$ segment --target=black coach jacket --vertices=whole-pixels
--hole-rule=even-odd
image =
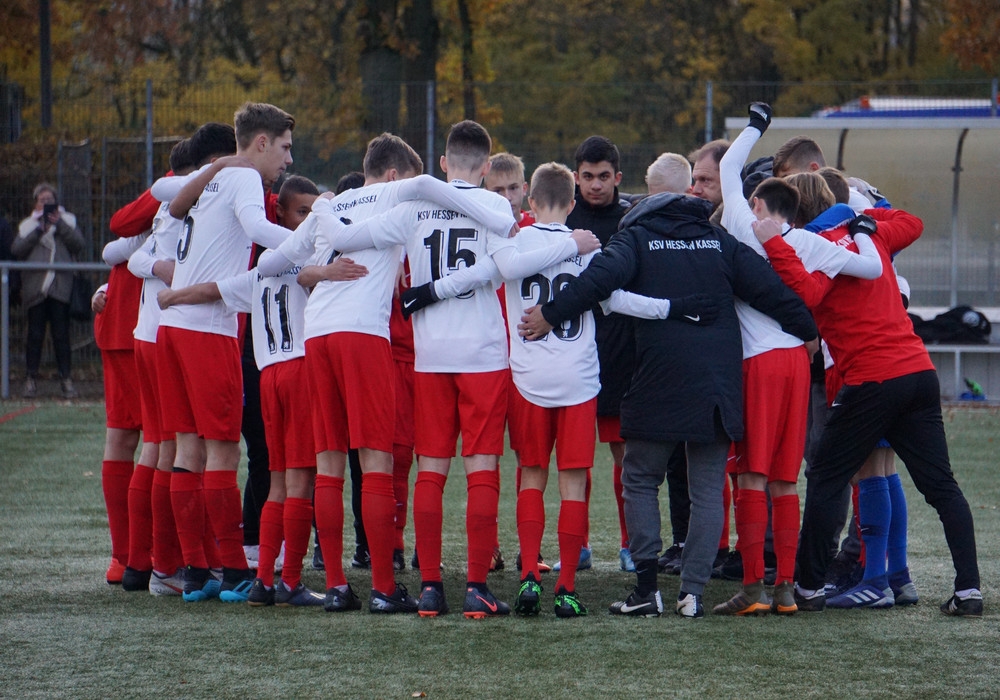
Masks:
[[[731,440],[742,440],[742,343],[733,298],[737,296],[753,307],[777,320],[786,332],[808,341],[817,337],[816,326],[802,300],[784,285],[765,259],[708,220],[712,207],[707,201],[688,196],[666,193],[647,197],[623,217],[620,230],[583,273],[541,308],[545,318],[552,325],[578,315],[619,288],[649,297],[675,299],[698,293],[714,295],[722,301],[722,310],[713,325],[697,325],[674,319],[656,320],[636,319],[635,330],[637,353],[635,371],[621,407],[621,435],[629,440],[714,442],[714,414],[718,409],[724,427]]]

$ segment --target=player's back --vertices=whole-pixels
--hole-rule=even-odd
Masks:
[[[521,279],[505,279],[505,299],[510,339],[510,364],[516,389],[528,400],[543,407],[576,405],[595,397],[600,389],[599,372],[593,313],[589,311],[561,324],[540,340],[527,341],[518,335],[517,326],[525,310],[533,305],[546,303],[588,265],[594,253],[574,255]],[[560,224],[535,224],[521,230],[513,239],[490,238],[491,253],[501,246],[512,246],[522,253],[546,247],[571,235],[570,229]]]
[[[226,279],[246,270],[249,263],[252,244],[239,221],[239,215],[249,208],[264,209],[264,192],[259,173],[253,168],[232,167],[221,170],[205,188],[185,218],[177,242],[175,267],[172,288],[177,289],[201,283]],[[229,311],[221,301],[209,304],[172,306],[161,315],[161,325],[236,336],[237,325],[235,312]]]
[[[414,341],[416,351],[415,370],[422,372],[485,372],[507,368],[506,335],[496,290],[500,283],[494,283],[432,305],[413,316]],[[438,280],[464,267],[469,267],[488,255],[486,245],[487,229],[479,223],[459,213],[428,201],[422,200],[402,205],[400,217],[395,217],[396,225],[406,231],[406,248],[410,266],[411,286],[417,286]],[[452,184],[491,208],[509,213],[510,204],[501,196],[456,180]]]

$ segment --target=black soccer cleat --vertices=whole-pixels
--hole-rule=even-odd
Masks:
[[[419,602],[409,595],[405,586],[397,583],[394,592],[388,596],[374,589],[371,590],[369,601],[369,612],[375,614],[418,613]]]

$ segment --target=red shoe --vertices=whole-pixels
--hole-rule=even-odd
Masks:
[[[116,558],[112,558],[106,573],[106,580],[109,585],[121,585],[125,570],[125,566],[119,562]]]

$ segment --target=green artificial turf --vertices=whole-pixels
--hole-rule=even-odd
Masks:
[[[607,447],[598,445],[591,513],[595,567],[578,575],[578,591],[592,613],[584,619],[558,620],[551,611],[555,573],[544,575],[543,612],[539,617],[470,621],[455,613],[438,619],[358,613],[328,614],[319,609],[258,609],[214,601],[196,604],[124,591],[103,581],[110,548],[100,484],[100,463],[103,446],[103,405],[47,403],[10,417],[31,404],[0,401],[0,681],[0,697],[256,697],[407,698],[423,692],[428,698],[543,697],[889,697],[893,698],[996,697],[1000,692],[998,661],[1000,498],[997,463],[1000,416],[995,409],[945,410],[953,468],[971,504],[976,521],[986,614],[982,620],[950,619],[937,606],[950,595],[953,572],[938,519],[903,475],[910,501],[910,569],[921,596],[920,604],[909,609],[842,611],[747,619],[711,616],[692,621],[668,614],[658,619],[611,619],[606,606],[628,593],[634,578],[618,569],[618,527]],[[464,476],[457,460],[445,491],[444,582],[452,610],[461,609],[464,579]],[[502,463],[500,537],[508,568],[490,576],[490,587],[511,604],[517,589],[513,457],[508,453]],[[554,480],[546,496],[548,522],[542,551],[551,564],[556,558],[557,493]],[[705,594],[706,609],[732,595],[737,583],[712,581]],[[367,572],[348,570],[349,581],[365,598],[370,585]],[[660,586],[669,611],[677,590],[677,577],[661,577]],[[324,590],[324,578],[306,565],[303,581],[313,589]],[[419,575],[408,568],[398,579],[418,593]],[[345,555],[353,551],[349,503]],[[407,563],[412,552],[412,524],[407,529]]]

